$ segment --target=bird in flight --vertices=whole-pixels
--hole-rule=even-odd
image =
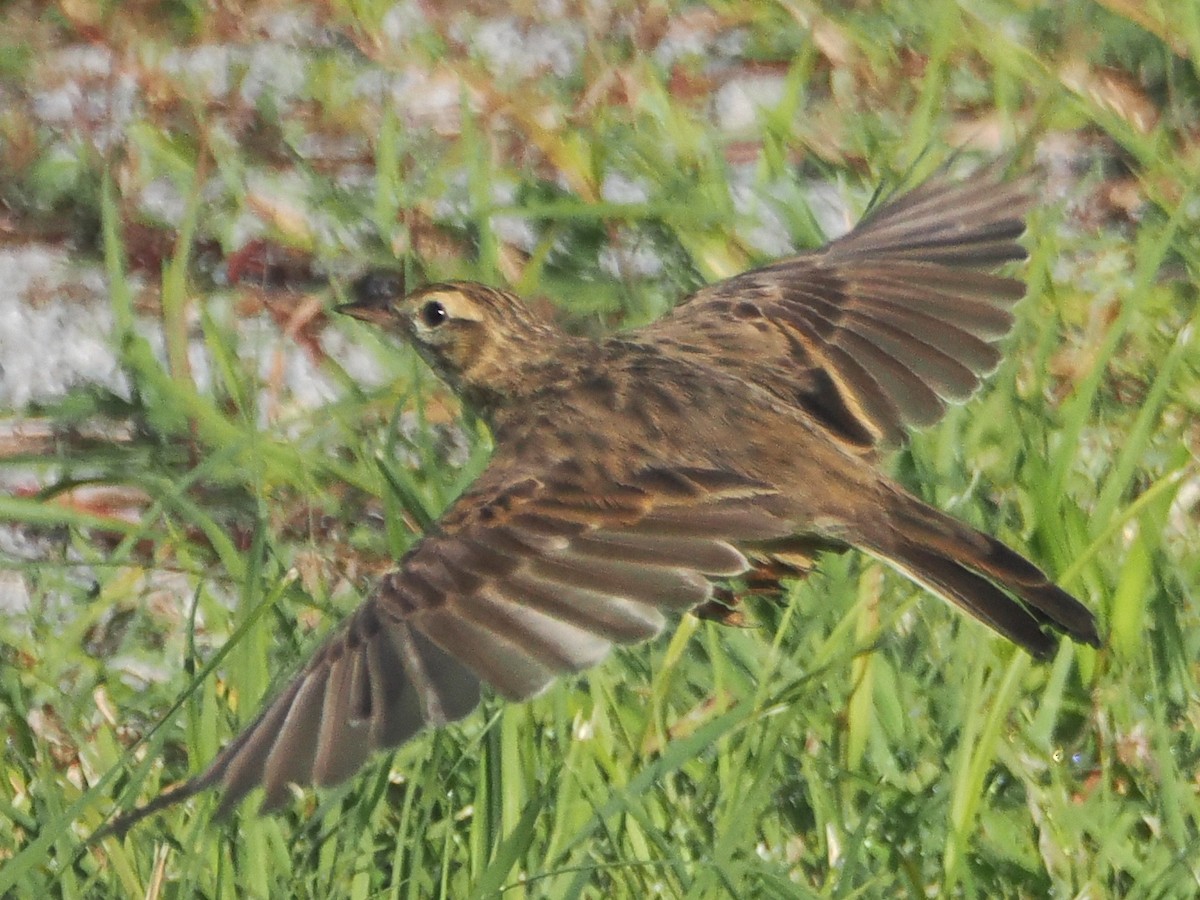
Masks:
[[[908,428],[935,423],[948,403],[966,400],[1001,359],[995,343],[1009,331],[1024,283],[993,270],[1026,255],[1019,242],[1031,193],[986,171],[959,183],[940,176],[876,208],[855,229],[815,251],[784,259],[705,287],[657,322],[598,340],[567,334],[508,291],[471,282],[436,283],[406,294],[399,274],[375,270],[354,283],[354,301],[339,309],[408,343],[492,430],[495,450],[487,467],[251,725],[222,750],[203,773],[110,823],[104,833],[122,832],[143,816],[211,787],[221,790],[220,815],[261,786],[264,812],[286,805],[290,784],[334,785],[353,775],[372,753],[401,744],[426,727],[454,722],[476,708],[483,684],[514,702],[539,694],[557,677],[594,666],[616,645],[657,636],[673,613],[706,608],[729,578],[804,576],[821,552],[864,551],[966,611],[1040,660],[1054,653],[1059,633],[1094,647],[1101,644],[1094,614],[1010,547],[916,498],[877,468],[882,448],[902,442]]]

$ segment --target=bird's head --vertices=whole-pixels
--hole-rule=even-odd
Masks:
[[[353,302],[338,307],[338,311],[379,326],[411,343],[420,355],[449,386],[484,414],[491,407],[511,401],[522,393],[522,383],[534,367],[553,358],[558,344],[567,339],[558,328],[535,313],[514,294],[473,282],[434,283],[405,295],[403,276],[393,271],[377,270],[360,277],[351,287]]]

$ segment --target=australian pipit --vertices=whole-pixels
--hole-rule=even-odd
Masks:
[[[848,234],[819,250],[780,261],[699,290],[659,322],[597,341],[568,335],[507,291],[466,282],[433,284],[404,296],[401,278],[382,271],[362,277],[345,312],[407,341],[491,428],[496,449],[488,467],[252,725],[222,751],[203,774],[113,823],[118,831],[147,813],[214,785],[222,789],[222,813],[260,785],[267,811],[286,803],[288,783],[332,785],[355,773],[373,751],[403,743],[423,727],[455,721],[476,707],[483,682],[513,701],[535,696],[557,676],[593,666],[616,644],[642,641],[660,633],[668,614],[707,604],[717,582],[760,569],[776,574],[805,574],[819,551],[857,548],[885,562],[1042,659],[1054,652],[1057,632],[1099,646],[1095,617],[1019,553],[916,498],[876,468],[881,448],[940,418],[947,402],[967,399],[1000,358],[994,343],[1008,332],[1024,284],[992,270],[1026,255],[1018,243],[1030,192],[986,174],[959,185],[939,178],[879,207]]]

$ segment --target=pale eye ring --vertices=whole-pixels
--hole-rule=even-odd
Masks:
[[[420,310],[420,318],[425,325],[430,328],[436,328],[448,320],[449,315],[443,303],[437,300],[430,300],[423,305]]]

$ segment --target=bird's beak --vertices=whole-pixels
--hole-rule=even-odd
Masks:
[[[391,303],[404,295],[404,278],[401,273],[387,270],[374,270],[355,280],[350,287],[351,302],[335,307],[335,311],[363,321],[382,326],[394,320]]]
[[[339,305],[334,308],[336,312],[353,317],[358,320],[378,325],[384,325],[390,317],[389,311],[385,308],[369,305],[360,300],[356,300],[348,303]]]

